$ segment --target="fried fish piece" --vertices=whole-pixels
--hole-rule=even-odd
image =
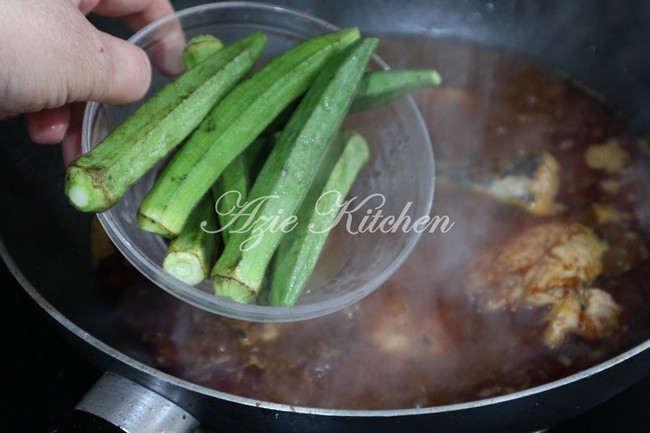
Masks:
[[[561,345],[568,334],[573,333],[590,338],[600,338],[617,326],[621,308],[607,292],[591,286],[602,270],[602,257],[608,245],[598,238],[591,229],[578,223],[561,221],[540,224],[523,230],[494,249],[481,254],[469,264],[470,275],[468,289],[480,308],[485,311],[507,310],[515,312],[524,307],[550,307],[543,342],[552,347]]]
[[[560,181],[559,176],[560,166],[556,158],[546,151],[539,154],[526,155],[513,161],[471,164],[458,167],[439,165],[437,168],[438,176],[451,182],[489,196],[504,204],[521,208],[534,215],[554,215],[565,208],[556,201]]]

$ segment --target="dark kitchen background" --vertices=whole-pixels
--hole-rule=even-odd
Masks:
[[[25,292],[4,263],[0,263],[0,282],[2,297],[0,304],[0,342],[1,346],[0,383],[6,402],[1,405],[0,432],[49,432],[58,424],[65,413],[71,409],[102,373],[75,351],[47,315]],[[650,376],[606,403],[558,426],[549,426],[548,433],[603,433],[650,432]],[[0,146],[34,146],[25,134],[22,119],[14,118],[0,122]],[[100,28],[128,37],[126,30],[115,21],[92,18]],[[182,8],[188,2],[174,2],[177,8]],[[11,209],[2,208],[1,212],[11,212]],[[431,426],[431,431],[435,431],[435,426]]]

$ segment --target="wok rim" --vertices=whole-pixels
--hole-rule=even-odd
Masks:
[[[108,345],[84,330],[57,309],[44,298],[16,265],[2,240],[0,238],[0,255],[13,276],[32,299],[52,318],[66,330],[106,355],[140,372],[185,390],[204,396],[265,410],[308,415],[318,415],[332,417],[395,417],[418,416],[440,413],[457,412],[470,409],[483,408],[533,396],[586,379],[623,362],[650,348],[650,338],[635,346],[607,360],[589,368],[557,380],[513,393],[467,402],[418,408],[365,410],[357,409],[333,409],[275,403],[227,393],[193,383],[164,372],[131,357]]]

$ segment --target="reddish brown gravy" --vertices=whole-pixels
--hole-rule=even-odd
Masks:
[[[232,394],[285,404],[344,409],[387,409],[421,407],[464,402],[517,391],[558,379],[603,361],[650,337],[650,262],[647,258],[649,227],[647,143],[626,136],[624,119],[608,106],[565,77],[542,69],[521,58],[459,42],[434,41],[423,44],[384,42],[380,53],[396,67],[436,67],[445,79],[443,87],[416,95],[430,130],[438,165],[502,161],[544,150],[550,152],[561,165],[558,199],[565,209],[559,216],[535,216],[444,181],[437,182],[433,215],[448,215],[456,224],[449,233],[424,234],[415,252],[394,276],[376,292],[354,306],[324,318],[282,325],[254,324],[216,317],[177,301],[143,279],[116,255],[99,263],[97,274],[110,290],[119,294],[120,327],[147,350],[136,355],[159,369],[192,382]],[[589,226],[611,246],[604,257],[603,273],[594,284],[610,293],[624,309],[616,331],[595,340],[571,336],[558,348],[546,348],[540,339],[545,317],[544,307],[487,314],[478,311],[464,289],[465,264],[478,251],[499,246],[499,241],[535,223],[565,217]],[[628,154],[622,172],[590,168],[585,155],[589,146],[613,140]],[[613,220],[600,217],[593,203],[617,210],[620,218]],[[401,57],[404,45],[418,54],[409,60]]]

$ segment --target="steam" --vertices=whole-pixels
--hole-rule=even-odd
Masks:
[[[425,232],[412,255],[385,285],[358,304],[338,313],[310,321],[287,324],[258,324],[219,318],[160,294],[165,304],[146,298],[145,306],[155,305],[164,315],[164,325],[151,321],[148,326],[159,330],[158,339],[148,340],[164,369],[189,380],[227,392],[275,402],[340,409],[359,408],[388,409],[446,404],[511,392],[556,378],[596,361],[592,354],[577,363],[571,357],[560,360],[534,339],[538,318],[533,311],[524,311],[515,317],[480,314],[465,290],[466,263],[482,250],[498,248],[498,241],[519,230],[533,219],[522,210],[499,206],[493,201],[439,178],[431,217],[448,217],[454,226],[448,231]],[[414,40],[408,39],[382,40],[380,55],[394,68],[436,68],[443,77],[443,87],[418,93],[416,99],[429,129],[438,166],[471,168],[488,158],[506,161],[523,155],[552,149],[569,152],[582,144],[575,129],[582,121],[581,112],[571,105],[555,105],[566,97],[559,81],[525,61],[512,61],[498,53],[455,41]],[[648,237],[649,200],[640,200],[635,212]],[[544,370],[537,376],[529,374],[537,365]],[[499,13],[493,6],[485,13]],[[529,335],[519,331],[529,326]],[[643,181],[650,188],[647,174]]]

